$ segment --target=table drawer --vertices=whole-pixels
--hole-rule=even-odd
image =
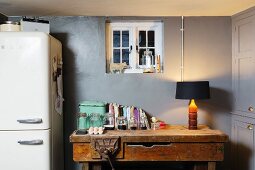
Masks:
[[[74,143],[73,146],[73,160],[78,162],[83,161],[87,161],[91,160],[92,154],[91,156],[92,149],[90,143]]]
[[[74,143],[73,146],[73,160],[78,162],[89,161],[98,161],[102,160],[102,158],[98,152],[92,147],[90,143]],[[115,154],[115,158],[122,159],[123,157],[123,149],[119,149],[116,155]],[[121,148],[124,148],[122,147],[124,146],[120,145]]]
[[[137,142],[129,142],[124,144],[124,159],[130,161],[166,161],[222,161],[224,156],[224,144],[222,143],[180,143],[158,142]]]

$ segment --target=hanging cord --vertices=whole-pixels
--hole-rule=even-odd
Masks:
[[[184,79],[184,16],[182,16],[181,29],[180,28],[181,34],[181,80],[183,83]]]

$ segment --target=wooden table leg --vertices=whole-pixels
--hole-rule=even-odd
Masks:
[[[216,162],[208,162],[208,170],[216,170]]]
[[[193,170],[207,170],[208,169],[207,162],[196,162],[194,165],[194,166]]]
[[[101,170],[102,167],[100,162],[95,162],[97,163],[90,163],[90,166],[91,170]]]
[[[89,170],[89,163],[83,163],[82,168],[82,170]]]
[[[216,162],[198,162],[200,163],[195,163],[194,168],[193,170],[216,170]]]
[[[91,163],[93,162],[87,163],[89,162],[84,162],[82,165],[82,170],[101,170],[101,163],[96,162],[98,163]]]

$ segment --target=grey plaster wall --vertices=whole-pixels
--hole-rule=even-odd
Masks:
[[[69,141],[68,137],[76,127],[76,114],[78,111],[78,103],[83,100],[97,100],[109,102],[116,102],[123,105],[132,105],[143,108],[150,114],[159,118],[170,124],[187,124],[187,109],[188,101],[178,100],[175,99],[175,85],[176,81],[180,81],[181,47],[181,35],[180,31],[181,23],[181,17],[175,17],[159,18],[164,20],[164,73],[160,74],[105,74],[105,46],[104,42],[105,32],[104,28],[105,18],[101,17],[47,17],[51,22],[51,31],[53,35],[62,41],[63,46],[64,68],[64,93],[65,101],[64,110],[65,118],[64,123],[65,127],[65,170],[71,170],[78,169],[79,165],[73,163],[72,158],[72,147]],[[185,17],[184,66],[184,80],[210,80],[212,98],[209,100],[197,102],[199,109],[199,123],[207,124],[213,128],[220,129],[230,135],[231,125],[230,117],[231,103],[231,17]],[[222,169],[227,169],[229,160],[227,159],[226,163],[221,165]],[[229,149],[227,146],[226,153],[228,159]]]

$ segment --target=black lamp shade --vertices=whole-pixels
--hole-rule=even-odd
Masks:
[[[178,99],[208,99],[210,98],[210,94],[209,81],[196,81],[192,82],[177,82],[176,89],[176,94],[175,98]]]

